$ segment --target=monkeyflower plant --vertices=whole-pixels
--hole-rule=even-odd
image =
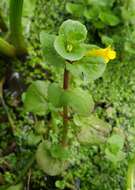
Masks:
[[[110,126],[106,123],[93,115],[94,106],[94,102],[92,97],[85,82],[88,81],[94,80],[102,76],[108,61],[116,58],[116,53],[110,46],[104,49],[92,44],[86,44],[85,42],[87,35],[87,30],[85,26],[77,21],[71,20],[67,20],[61,24],[58,35],[49,34],[43,31],[40,36],[45,60],[45,64],[49,64],[51,68],[54,67],[56,72],[59,77],[54,82],[46,81],[34,81],[29,87],[23,98],[25,110],[31,112],[35,115],[40,116],[39,118],[45,118],[45,125],[43,126],[44,130],[41,130],[40,126],[37,125],[37,130],[39,126],[42,137],[37,143],[38,145],[36,153],[36,159],[39,166],[45,173],[52,176],[61,174],[66,169],[67,169],[70,163],[71,150],[74,145],[74,142],[78,142],[81,144],[87,143],[92,143],[92,144],[105,142],[106,137],[110,131]],[[99,130],[97,134],[94,133]]]

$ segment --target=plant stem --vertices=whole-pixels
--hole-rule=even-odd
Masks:
[[[1,102],[4,109],[7,115],[9,123],[10,123],[13,133],[14,133],[16,127],[15,126],[12,118],[8,110],[7,105],[6,105],[4,100],[3,97],[0,97]]]
[[[9,57],[15,57],[16,53],[15,47],[14,46],[10,44],[2,38],[0,38],[0,54],[5,55]]]
[[[7,32],[8,29],[3,17],[1,10],[0,8],[0,27],[3,32]]]
[[[16,127],[15,126],[12,118],[9,112],[6,104],[3,97],[3,90],[4,78],[1,82],[0,80],[0,100],[4,109],[6,113],[10,124],[13,132],[14,133]]]
[[[27,51],[25,42],[22,30],[22,18],[23,2],[25,0],[10,0],[10,32],[9,39],[11,42],[16,48],[17,54],[19,56],[27,54]]]
[[[127,179],[127,185],[126,190],[134,190],[134,179],[135,165],[135,158],[129,162],[128,166]]]
[[[16,183],[20,183],[19,182],[23,180],[21,179],[25,176],[26,176],[27,171],[30,169],[35,160],[35,153],[32,155],[31,155],[30,159],[28,161],[25,166],[22,170],[16,181]]]
[[[68,106],[66,105],[64,106],[63,107],[63,129],[62,140],[62,144],[63,146],[67,146],[67,140],[68,126]],[[63,87],[64,90],[66,91],[68,89],[69,85],[69,72],[65,67],[64,72]]]

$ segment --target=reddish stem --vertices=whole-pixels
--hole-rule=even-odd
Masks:
[[[63,131],[62,140],[62,144],[63,146],[67,146],[67,140],[68,126],[68,106],[66,105],[64,106],[63,107]],[[64,73],[63,88],[65,90],[67,90],[69,86],[69,72],[65,67]]]

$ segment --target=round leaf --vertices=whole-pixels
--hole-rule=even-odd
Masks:
[[[94,21],[98,16],[100,9],[100,7],[96,6],[92,8],[89,8],[85,9],[84,14],[84,16],[87,18],[85,19],[92,20]]]
[[[47,111],[48,107],[46,99],[47,93],[47,89],[48,83],[47,83],[43,81],[36,81],[32,83],[29,87],[27,91],[23,97],[24,105],[26,111],[29,112],[30,112],[34,113],[38,115],[44,115]]]
[[[66,100],[68,105],[76,112],[81,115],[89,115],[91,111],[92,111],[94,107],[94,103],[91,95],[87,92],[79,88],[78,89],[74,89],[72,90],[66,91],[64,96],[67,98],[65,98]]]
[[[85,26],[81,23],[78,21],[70,20],[70,19],[64,22],[63,23],[60,27],[59,32],[60,37],[61,35],[65,37],[64,38],[68,41],[66,42],[70,42],[73,43],[74,41],[77,42],[82,42],[86,39],[87,35],[87,30]]]
[[[67,3],[66,6],[66,10],[70,13],[78,17],[82,16],[83,13],[85,8],[83,5],[84,4]]]
[[[122,149],[123,149],[125,140],[125,136],[124,138],[123,134],[112,134],[110,138],[108,139],[106,149],[105,148],[106,157],[111,161],[115,163],[122,160],[125,156],[125,154]]]
[[[56,39],[54,43],[54,46],[58,54],[64,58],[65,59],[72,61],[80,60],[84,55],[85,54],[85,50],[84,45],[79,43],[80,44],[76,43],[69,43],[67,42],[65,37],[63,36],[59,36],[57,37],[56,38]]]
[[[53,83],[54,84],[49,85],[48,90],[48,100],[56,107],[60,107],[61,106],[61,102],[62,90],[57,84]]]
[[[73,69],[75,70],[76,68],[76,74],[78,69],[79,72],[78,73],[79,76],[82,72],[84,76],[85,76],[86,80],[90,81],[95,80],[103,75],[103,74],[105,70],[107,65],[103,62],[105,62],[103,58],[102,57],[90,56],[84,56],[83,58],[78,61],[74,64],[73,63],[70,67],[72,73],[72,67],[77,67]],[[99,47],[91,44],[92,45],[85,45],[86,51],[86,52],[93,49],[99,49]],[[81,66],[81,70],[80,68]]]
[[[77,137],[78,137],[79,142],[83,144],[96,144],[105,143],[109,134],[110,134],[111,128],[111,126],[107,123],[95,116],[91,115],[91,116],[86,118],[82,118],[77,116],[74,117],[74,121],[75,125],[79,126],[81,128],[79,133]]]
[[[36,155],[36,159],[39,166],[45,173],[51,176],[53,176],[61,174],[68,166],[68,165],[67,161],[63,160],[57,159],[51,156],[49,149],[51,148],[51,145],[49,141],[45,141],[41,143],[40,143],[37,150]]]
[[[106,64],[104,62],[103,64],[103,59],[101,58],[94,58],[92,59],[94,60],[90,59],[89,60],[91,64],[85,64],[84,66],[84,70],[83,72],[87,79],[91,81],[94,80],[95,80],[102,76],[106,68]],[[91,61],[95,60],[93,61],[96,62],[97,63],[91,63],[93,62]]]
[[[40,36],[41,46],[42,44],[43,53],[45,58],[45,62],[48,64],[52,64],[53,66],[60,67],[64,67],[65,61],[56,51],[54,48],[54,41],[56,37],[56,36],[48,34],[45,32],[41,32]]]

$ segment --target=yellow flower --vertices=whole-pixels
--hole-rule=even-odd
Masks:
[[[103,49],[103,48],[98,49],[94,49],[87,52],[86,55],[87,56],[96,56],[103,57],[105,59],[105,63],[108,63],[110,59],[111,60],[112,60],[116,58],[116,53],[109,45],[108,47]]]

